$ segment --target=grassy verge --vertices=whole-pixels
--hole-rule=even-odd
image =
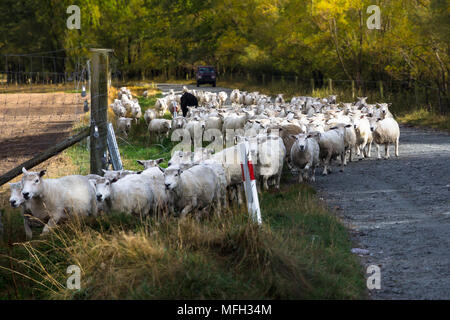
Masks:
[[[450,131],[450,115],[439,115],[429,111],[429,110],[423,108],[418,110],[417,110],[398,116],[397,120],[401,123],[414,126],[422,126],[431,128],[436,129]]]
[[[314,196],[315,191],[306,185],[290,184],[285,180],[281,192],[266,192],[261,195],[260,203],[264,223],[259,227],[249,220],[245,208],[233,208],[226,214],[198,221],[193,218],[159,220],[153,217],[142,219],[118,213],[69,223],[57,229],[49,236],[24,243],[22,220],[16,211],[6,212],[4,222],[6,227],[5,240],[0,247],[0,299],[24,298],[67,299],[357,299],[366,297],[364,274],[356,257],[350,253],[351,245],[346,229],[333,214]],[[141,169],[134,160],[164,157],[167,161],[170,155],[171,142],[156,143],[148,140],[145,122],[133,127],[128,139],[118,139],[124,167],[128,169]],[[80,174],[88,173],[89,154],[85,146],[79,144],[65,152]],[[81,291],[66,290],[66,269],[71,263],[81,267]],[[144,110],[154,104],[157,94],[147,98],[138,97]],[[13,279],[11,269],[17,273]]]

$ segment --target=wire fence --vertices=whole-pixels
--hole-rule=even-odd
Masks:
[[[0,175],[4,173],[68,137],[72,132],[74,127],[82,118],[90,104],[87,62],[85,58],[80,58],[74,63],[60,51],[38,54],[9,54],[0,56],[3,62],[0,66]]]

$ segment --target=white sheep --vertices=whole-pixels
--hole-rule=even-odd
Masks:
[[[151,160],[137,160],[138,163],[144,166],[144,170],[140,174],[145,176],[152,181],[150,185],[153,193],[153,200],[152,207],[151,211],[159,215],[167,212],[168,202],[168,195],[164,183],[164,177],[163,170],[158,165],[164,161],[163,157],[158,159]]]
[[[127,112],[125,107],[122,104],[121,100],[115,99],[115,100],[110,106],[112,109],[114,113],[117,117],[125,117]]]
[[[222,91],[218,93],[219,105],[222,106],[224,105],[228,97],[227,93],[223,91]]]
[[[158,138],[159,138],[164,135],[168,136],[171,129],[171,121],[166,119],[154,119],[152,120],[151,120],[148,126],[148,130],[151,138],[155,133]]]
[[[116,171],[112,170],[108,170],[102,169],[102,170],[104,173],[103,177],[110,180],[116,180],[124,177],[130,174],[136,174],[136,172],[135,171],[125,170],[118,170]],[[87,177],[90,179],[92,179],[92,177]]]
[[[23,197],[22,190],[22,184],[19,180],[19,182],[8,184],[10,185],[11,195],[9,200],[11,207],[16,208],[21,207],[21,214],[23,218],[24,222],[24,227],[26,236],[29,241],[32,237],[32,233],[31,226],[40,226],[48,220],[49,216],[42,202],[39,198],[34,198],[27,200]]]
[[[167,167],[164,173],[164,181],[166,188],[169,192],[169,200],[171,212],[178,211],[182,218],[192,211],[209,210],[215,204],[220,205],[220,199],[219,195],[221,183],[213,169],[205,165],[197,165],[183,171],[178,165]]]
[[[319,157],[320,149],[319,145],[317,141],[313,136],[305,134],[292,135],[295,141],[291,148],[290,155],[292,165],[300,170],[299,175],[299,183],[301,183],[304,179],[309,180],[308,172],[310,169],[312,174],[310,179],[313,183],[315,180],[315,170],[319,163]]]
[[[356,150],[357,156],[363,156],[361,158],[370,157],[371,151],[371,147],[373,139],[369,121],[364,115],[362,115],[355,118],[353,122],[354,122],[354,126],[356,135]],[[367,145],[367,150],[366,148]]]
[[[134,119],[130,118],[120,117],[117,120],[117,125],[119,132],[125,135],[125,137],[128,137],[128,134],[131,128],[131,121]]]
[[[147,109],[144,114],[144,118],[146,122],[147,126],[150,122],[150,121],[157,118],[157,114],[155,110],[151,109]]]
[[[322,161],[324,166],[323,175],[327,175],[331,170],[330,165],[331,159],[335,157],[340,156],[341,164],[341,172],[345,171],[344,170],[345,158],[345,149],[344,132],[341,127],[341,129],[337,129],[331,130],[324,132],[320,132],[314,135],[318,135],[320,150],[319,157]]]
[[[71,175],[56,179],[43,179],[46,170],[38,172],[29,172],[24,168],[22,168],[23,173],[22,182],[22,194],[26,201],[33,198],[40,199],[47,210],[50,219],[43,229],[43,233],[49,232],[49,230],[57,225],[59,221],[72,215],[77,215],[84,216],[97,214],[97,204],[95,198],[95,192],[87,177],[76,175]]]
[[[160,117],[164,116],[164,115],[167,111],[168,110],[168,106],[167,102],[165,98],[158,98],[156,101],[154,108],[158,113]]]
[[[389,145],[394,143],[395,147],[395,156],[398,157],[399,155],[399,145],[400,129],[397,121],[392,118],[378,119],[372,118],[370,122],[374,142],[377,144],[377,158],[380,159],[380,145],[384,143],[385,149],[385,159],[388,159],[390,157],[389,152]]]
[[[95,180],[93,179],[89,180],[96,191],[96,199],[106,209],[108,213],[115,212],[138,215],[142,217],[148,215],[150,212],[153,201],[154,201],[151,186],[152,180],[141,174],[131,174],[119,179],[110,180],[103,177],[103,178]]]

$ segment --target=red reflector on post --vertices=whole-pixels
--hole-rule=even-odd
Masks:
[[[248,161],[248,166],[249,170],[250,180],[255,180],[254,171],[253,165],[251,161]]]
[[[254,171],[253,165],[251,161],[248,161],[248,165],[250,180],[255,180]],[[244,171],[243,164],[241,164],[241,171],[243,179],[244,182],[245,180],[245,176]]]

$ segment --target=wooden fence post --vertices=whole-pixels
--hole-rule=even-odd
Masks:
[[[107,146],[107,118],[108,96],[108,64],[109,62],[108,53],[113,50],[107,49],[91,49],[91,95],[91,127],[90,150],[90,173],[92,174],[103,175],[102,169],[107,169],[107,164],[106,154]]]

